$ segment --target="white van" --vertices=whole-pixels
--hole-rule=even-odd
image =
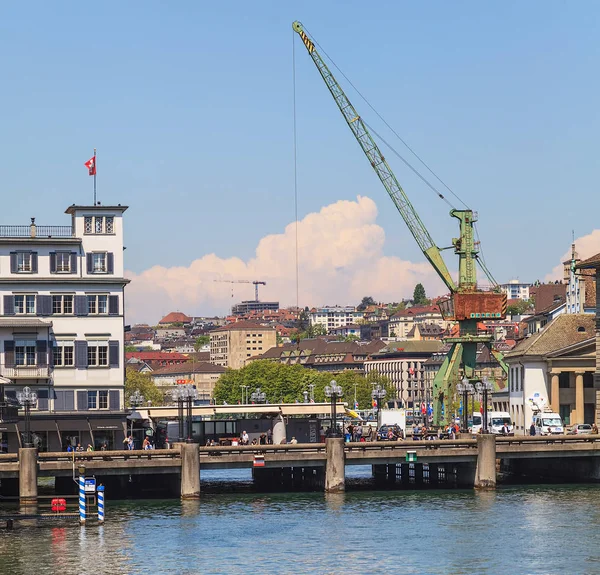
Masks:
[[[564,427],[560,415],[554,412],[539,412],[534,417],[534,423],[536,435],[564,434]]]
[[[497,434],[502,434],[502,430],[505,423],[507,425],[509,433],[514,433],[514,428],[509,412],[493,411],[489,411],[487,415],[488,426],[487,424],[488,433]],[[472,426],[472,434],[478,434],[482,427],[483,418],[480,413],[474,413],[472,416],[473,425]]]

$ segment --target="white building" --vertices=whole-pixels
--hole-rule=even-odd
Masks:
[[[31,426],[36,446],[42,449],[64,450],[69,442],[116,447],[123,436],[124,380],[123,351],[124,323],[123,304],[124,287],[128,281],[123,278],[123,216],[126,206],[72,206],[65,211],[71,216],[71,226],[38,226],[34,222],[29,226],[0,225],[0,374],[12,381],[4,390],[7,400],[14,400],[21,389],[27,385],[37,393],[38,401],[33,410]],[[6,425],[0,433],[0,442],[12,451],[19,447],[22,438]]]
[[[332,329],[356,323],[359,320],[363,319],[363,312],[359,311],[353,306],[334,306],[330,307],[315,308],[311,309],[309,317],[311,325],[322,325],[328,332]]]
[[[507,283],[500,286],[503,292],[507,295],[507,299],[514,299],[529,300],[530,298],[529,288],[531,287],[531,283],[523,283],[516,279],[512,279]]]

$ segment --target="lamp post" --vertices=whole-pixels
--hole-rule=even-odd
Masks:
[[[487,377],[483,377],[481,381],[476,384],[477,391],[482,394],[483,408],[483,420],[482,427],[484,433],[488,433],[488,405],[488,393],[493,391],[493,384],[489,381]]]
[[[331,399],[332,424],[333,428],[330,432],[329,437],[341,437],[337,430],[337,415],[336,411],[337,403],[337,399],[343,397],[343,391],[341,387],[337,383],[335,380],[331,380],[329,385],[325,386],[324,391],[326,397]]]
[[[309,398],[311,403],[314,403],[314,389],[315,385],[314,384],[310,384],[308,385],[309,393]]]
[[[309,392],[308,391],[304,391],[303,390],[302,395],[303,393],[304,403],[308,403],[309,402],[308,399]]]
[[[241,386],[242,390],[242,404],[244,404],[244,405],[248,403],[248,390],[250,386],[248,385],[243,385]]]
[[[37,394],[31,390],[27,385],[22,391],[17,394],[18,401],[25,409],[25,439],[24,446],[28,448],[34,447],[31,441],[30,422],[30,410],[37,402]]]
[[[142,395],[138,389],[129,397],[130,405],[132,408],[132,413],[139,407],[144,404],[145,399],[143,395]],[[134,421],[131,417],[131,428],[130,435],[133,436],[133,427]]]
[[[381,410],[380,404],[381,400],[386,397],[386,390],[379,385],[377,385],[372,391],[372,398],[376,400],[377,412],[377,428],[381,427],[380,426],[380,408]]]
[[[466,433],[468,432],[468,396],[474,392],[473,386],[465,376],[462,381],[457,384],[456,388],[458,393],[462,394],[462,431]]]
[[[258,387],[250,396],[252,403],[258,404],[262,404],[266,402],[266,396],[265,392],[262,392],[260,387]]]
[[[178,409],[178,441],[183,443],[184,437],[184,401],[183,384],[179,384],[172,390],[172,396],[173,400],[177,403]]]

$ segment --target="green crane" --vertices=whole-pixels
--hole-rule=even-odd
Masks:
[[[460,326],[458,335],[444,340],[451,344],[451,348],[434,380],[433,400],[434,406],[434,424],[443,425],[450,411],[443,405],[450,399],[452,388],[456,385],[461,369],[463,376],[471,380],[475,379],[477,347],[481,342],[486,345],[505,371],[506,367],[499,352],[492,349],[492,337],[477,335],[477,321],[488,318],[500,319],[506,316],[506,296],[498,291],[497,284],[482,261],[478,259],[479,245],[474,238],[474,226],[476,216],[471,209],[460,210],[452,209],[449,215],[459,220],[459,237],[451,239],[454,251],[459,258],[458,284],[454,281],[443,259],[440,248],[436,245],[360,116],[333,75],[315,47],[315,42],[308,36],[300,22],[293,22],[293,30],[298,33],[350,129],[422,251],[450,292],[450,297],[439,304],[444,318],[456,320]],[[484,291],[477,288],[477,263],[492,283],[494,291]]]

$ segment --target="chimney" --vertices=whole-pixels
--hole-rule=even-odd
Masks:
[[[30,236],[31,238],[35,238],[36,236],[36,230],[35,217],[32,217],[31,219],[30,230]]]

